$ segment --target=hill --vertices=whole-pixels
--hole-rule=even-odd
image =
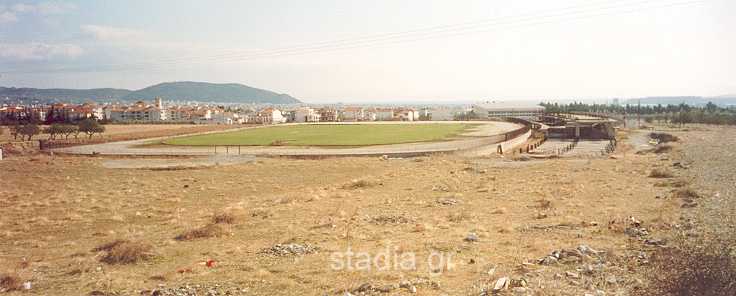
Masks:
[[[219,84],[199,82],[169,82],[155,85],[128,94],[122,99],[131,101],[136,100],[151,100],[157,97],[161,97],[167,100],[192,101],[204,101],[226,103],[260,103],[287,104],[300,103],[300,101],[286,94],[280,94],[270,91],[251,87],[240,84]]]
[[[122,101],[151,100],[159,96],[167,100],[229,103],[260,103],[285,104],[300,103],[300,101],[286,94],[280,94],[270,91],[251,87],[240,84],[220,84],[197,82],[170,82],[159,84],[135,91],[124,89],[105,88],[93,89],[48,89],[28,88],[0,87],[0,102],[7,98],[12,102],[30,103],[77,102],[92,101],[99,102]]]
[[[103,101],[108,100],[118,100],[131,92],[130,90],[122,89],[105,88],[93,89],[48,89],[26,88],[4,87],[0,87],[0,98],[22,99],[26,99],[44,101],[62,101],[66,102],[73,101],[75,102],[85,100]]]
[[[646,105],[655,105],[659,104],[664,105],[678,105],[682,103],[695,106],[701,106],[705,105],[709,102],[722,106],[727,106],[736,105],[736,96],[732,95],[722,95],[724,96],[711,97],[689,96],[667,97],[649,97],[625,100],[624,104],[628,104],[635,105],[639,103]]]

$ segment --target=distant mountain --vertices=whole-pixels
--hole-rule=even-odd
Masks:
[[[240,84],[220,84],[197,82],[169,82],[155,85],[136,91],[130,93],[123,97],[124,100],[151,100],[157,97],[163,98],[166,100],[189,101],[205,101],[227,103],[260,103],[287,104],[300,103],[300,101],[286,94],[280,94],[270,91],[251,87]]]
[[[46,101],[74,101],[91,100],[95,101],[118,100],[130,93],[130,90],[122,89],[105,88],[93,89],[46,89],[26,88],[4,87],[0,87],[0,98],[23,99]]]
[[[251,87],[240,84],[218,84],[198,82],[170,82],[159,84],[135,91],[120,89],[105,88],[97,89],[47,89],[0,87],[0,104],[6,97],[13,101],[30,103],[34,102],[46,103],[59,102],[76,102],[93,101],[100,102],[123,101],[152,100],[158,96],[165,100],[211,102],[226,103],[258,103],[287,104],[300,103],[300,101],[286,94],[280,94],[270,91]]]
[[[690,105],[703,105],[707,104],[708,100],[702,97],[696,96],[674,96],[670,97],[648,97],[625,100],[625,104],[635,105],[640,103],[644,105],[655,105],[659,104],[664,105],[678,105],[684,103]]]
[[[660,104],[664,106],[669,105],[678,105],[682,103],[695,106],[701,106],[705,105],[709,102],[722,106],[727,106],[736,105],[736,95],[725,95],[723,96],[711,97],[689,96],[663,97],[649,97],[633,99],[629,99],[624,102],[624,104],[628,104],[635,105],[639,103],[646,105],[656,105]]]

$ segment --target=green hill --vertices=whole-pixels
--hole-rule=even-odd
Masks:
[[[0,87],[0,102],[7,98],[12,101],[50,103],[55,102],[75,102],[94,101],[99,102],[122,101],[152,100],[158,96],[168,100],[231,103],[260,103],[285,104],[300,103],[300,101],[286,94],[280,94],[270,91],[251,87],[240,84],[220,84],[197,82],[170,82],[159,84],[135,91],[123,89],[104,88],[96,89],[46,89],[28,88]]]
[[[229,103],[261,103],[286,104],[299,103],[300,101],[286,94],[280,94],[270,91],[251,87],[240,84],[220,84],[197,82],[169,82],[155,85],[127,94],[123,99],[128,101],[141,100],[151,100],[157,97],[161,97],[167,100],[196,101],[203,101]]]
[[[61,102],[78,102],[84,100],[103,101],[118,100],[131,92],[130,90],[122,89],[105,88],[93,89],[48,89],[26,88],[4,87],[0,87],[0,98],[23,99],[39,100],[52,102],[56,101]]]

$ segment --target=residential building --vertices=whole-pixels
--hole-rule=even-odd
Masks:
[[[360,107],[347,107],[342,110],[341,119],[342,121],[353,122],[360,121],[364,121],[366,118],[364,109]]]

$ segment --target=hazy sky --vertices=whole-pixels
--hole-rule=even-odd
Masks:
[[[148,0],[102,1],[98,0],[54,1],[0,0],[0,86],[84,88],[102,87],[139,88],[165,81],[235,82],[286,93],[310,102],[416,100],[449,102],[454,100],[509,99],[555,99],[668,95],[718,95],[736,93],[736,0],[655,0],[649,1],[553,0],[479,0],[475,1],[425,0],[320,0],[216,1]]]

